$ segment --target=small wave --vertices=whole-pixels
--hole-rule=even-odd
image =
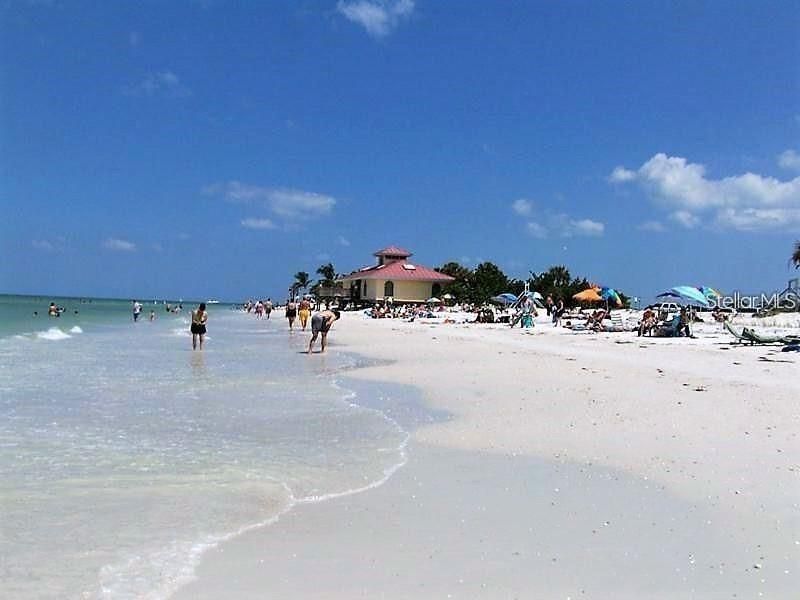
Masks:
[[[83,333],[83,330],[78,326],[74,326],[69,330],[71,334],[72,333],[78,334]]]
[[[58,341],[71,338],[72,336],[64,332],[60,329],[56,327],[52,327],[46,331],[40,331],[36,333],[37,338],[42,339],[53,341]]]
[[[164,600],[169,598],[179,589],[196,579],[196,569],[205,553],[209,550],[253,530],[269,526],[278,522],[282,516],[291,510],[295,505],[289,486],[280,481],[281,486],[286,494],[285,503],[272,515],[256,523],[245,525],[228,534],[208,535],[198,542],[174,542],[162,550],[151,555],[135,556],[122,563],[102,567],[99,573],[101,597],[136,597],[145,600]],[[156,568],[162,579],[155,589],[151,588],[147,577],[148,571]]]

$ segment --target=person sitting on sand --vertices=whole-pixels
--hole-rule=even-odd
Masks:
[[[607,311],[604,309],[598,309],[591,314],[587,320],[586,326],[596,331],[600,331],[603,327],[602,323],[607,315]]]
[[[325,352],[327,335],[334,322],[340,318],[340,311],[337,309],[327,309],[316,313],[312,316],[311,321],[312,336],[309,343],[307,354],[311,354],[314,343],[319,335],[321,335],[321,352]]]
[[[692,337],[689,322],[689,313],[685,307],[681,308],[680,315],[680,322],[678,326],[678,336]]]
[[[637,331],[637,335],[641,337],[643,335],[652,333],[658,325],[658,316],[656,312],[650,308],[647,308],[644,312]]]

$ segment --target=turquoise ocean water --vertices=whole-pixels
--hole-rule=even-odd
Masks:
[[[166,598],[191,577],[203,551],[248,529],[268,524],[299,503],[313,502],[378,486],[405,461],[406,431],[375,398],[381,390],[359,383],[357,394],[342,376],[362,363],[358,357],[335,351],[335,330],[330,353],[308,357],[301,353],[308,340],[308,333],[288,333],[284,318],[259,321],[224,304],[210,306],[208,343],[202,352],[192,352],[188,310],[178,316],[146,303],[140,323],[132,323],[130,301],[0,296],[0,588],[8,598]],[[66,309],[58,319],[46,316],[51,299]],[[148,321],[150,309],[156,310],[156,320]]]

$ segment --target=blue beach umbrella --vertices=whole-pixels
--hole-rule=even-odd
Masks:
[[[708,307],[710,303],[708,299],[698,288],[690,286],[675,286],[669,290],[682,298],[700,304],[701,306]]]
[[[668,290],[658,295],[657,294],[656,298],[667,298],[665,297],[674,298],[680,298],[681,296],[677,293],[676,293],[671,290]]]
[[[714,288],[707,286],[702,286],[698,288],[703,295],[708,299],[711,300],[722,297],[722,294]]]
[[[498,295],[491,298],[491,300],[501,304],[512,304],[517,301],[517,296],[511,293],[502,293]]]
[[[603,287],[600,291],[600,297],[605,300],[614,302],[618,306],[622,305],[621,299],[618,294],[613,288],[607,287]]]

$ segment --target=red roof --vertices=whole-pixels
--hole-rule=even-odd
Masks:
[[[413,281],[449,282],[454,280],[454,278],[421,265],[412,264],[404,260],[392,262],[388,264],[368,267],[363,268],[348,275],[343,278],[343,281],[363,279],[398,280]]]
[[[409,257],[413,254],[402,248],[393,245],[376,252],[372,255],[377,257],[384,256],[394,256]]]

